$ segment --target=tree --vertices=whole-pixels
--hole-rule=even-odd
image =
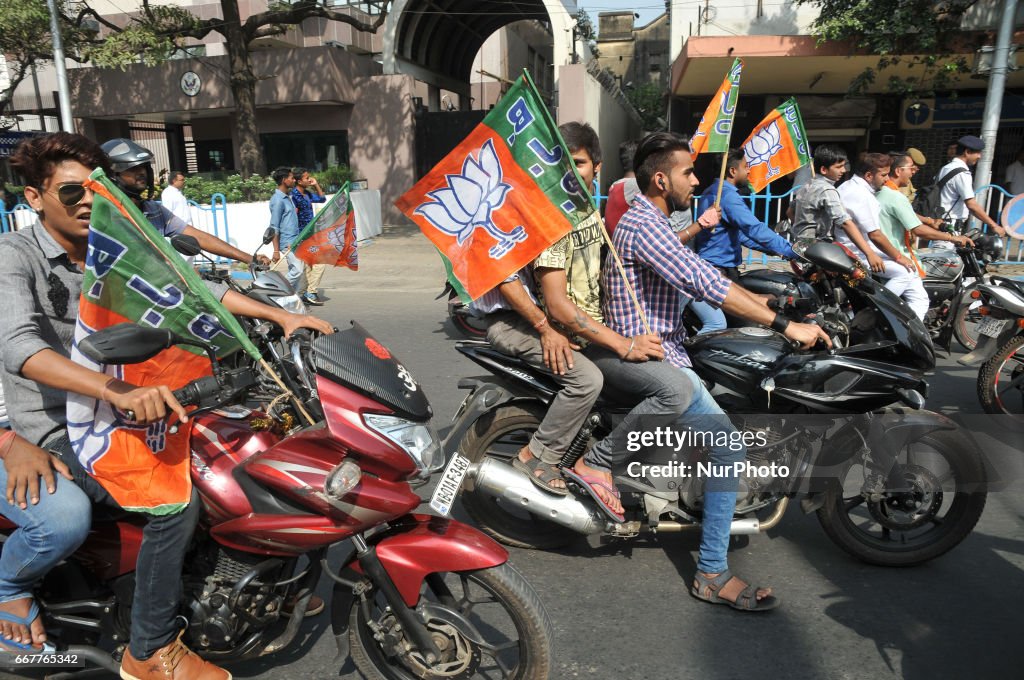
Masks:
[[[626,98],[641,116],[643,130],[649,132],[664,130],[666,125],[663,115],[666,109],[666,91],[656,82],[646,82],[635,86],[627,85],[624,91]]]
[[[965,13],[978,0],[871,0],[795,0],[798,5],[812,5],[820,8],[820,15],[811,26],[820,41],[850,41],[859,49],[879,56],[877,66],[867,68],[852,81],[849,90],[852,95],[862,93],[888,70],[900,64],[912,66],[914,75],[903,77],[890,73],[885,89],[892,93],[906,95],[924,95],[948,89],[957,76],[971,71],[964,51],[970,51],[961,24]]]
[[[123,27],[100,15],[86,0],[74,16],[63,14],[63,19],[77,31],[95,21],[103,27],[105,35],[91,42],[85,51],[85,56],[98,66],[124,68],[139,61],[148,65],[161,64],[177,50],[187,48],[189,41],[199,40],[212,33],[218,33],[225,39],[230,75],[230,85],[236,108],[234,121],[238,131],[242,177],[265,173],[264,163],[260,149],[256,119],[256,84],[259,78],[253,71],[249,47],[256,39],[285,33],[290,27],[314,17],[345,23],[362,32],[375,32],[385,21],[390,0],[382,2],[381,12],[373,22],[365,22],[355,16],[328,7],[332,0],[299,0],[289,3],[273,0],[267,10],[250,16],[242,22],[237,0],[220,0],[222,18],[200,19],[183,8],[171,5],[152,6],[145,0]]]
[[[53,53],[48,11],[46,0],[0,0],[0,52],[5,58],[9,82],[0,92],[0,114],[11,104],[15,89],[28,77],[35,65],[52,61]],[[62,25],[62,35],[65,49],[71,58],[77,58],[81,45],[94,36],[90,22],[84,22],[76,28],[66,23]]]

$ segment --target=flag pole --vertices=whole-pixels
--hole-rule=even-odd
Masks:
[[[723,152],[720,172],[719,181],[714,207],[717,211],[720,207],[721,199],[722,196],[729,155],[728,147],[728,142],[731,142],[731,125],[730,130],[729,137],[727,137],[727,151]]]
[[[629,282],[624,268],[617,252],[612,244],[610,237],[598,210],[595,205],[594,210],[605,242],[608,246],[620,275],[640,318],[645,334],[652,335],[651,330],[645,313],[636,295],[635,291]],[[555,132],[557,138],[566,156],[572,158],[568,148],[547,106],[542,105],[540,108],[547,123]],[[575,163],[570,163],[578,184],[583,190],[584,195],[593,207],[594,203],[589,191],[575,167]],[[544,102],[533,81],[528,69],[524,69],[525,80],[530,88],[534,91],[539,101]]]
[[[265,359],[261,358],[259,362],[260,366],[264,369],[279,387],[283,390],[285,394],[291,397],[296,407],[303,417],[312,425],[316,423],[310,414],[306,411],[298,397],[292,393],[290,389],[285,385],[281,379]]]
[[[650,335],[652,334],[647,317],[638,299],[634,289],[629,282],[624,267],[616,250],[602,218],[598,214],[598,222],[600,226],[604,240],[607,245],[616,265],[618,271],[639,315],[645,334]]]

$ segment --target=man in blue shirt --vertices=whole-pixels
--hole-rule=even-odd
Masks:
[[[742,149],[732,149],[728,155],[725,180],[722,184],[720,227],[710,230],[700,230],[693,239],[692,247],[703,259],[717,268],[730,280],[738,281],[738,267],[742,261],[742,248],[771,252],[790,260],[797,256],[788,241],[765,226],[753,213],[748,203],[739,193],[739,187],[746,185],[749,173],[748,165]],[[710,308],[711,316],[700,316],[703,323],[702,333],[711,330],[720,330],[726,327],[725,315],[720,309]],[[715,180],[702,194],[698,207],[698,214],[713,206],[718,191],[719,180]]]
[[[291,189],[290,196],[296,210],[300,234],[314,218],[312,203],[326,203],[326,197],[316,178],[312,177],[307,169],[301,167],[297,167],[292,170],[296,186]],[[304,263],[304,268],[307,284],[306,291],[301,297],[306,304],[319,306],[324,304],[318,297],[319,284],[327,264],[308,265]]]
[[[304,270],[303,262],[291,252],[292,243],[299,234],[297,211],[290,197],[290,191],[297,184],[292,170],[286,167],[279,167],[273,171],[272,178],[278,186],[270,200],[270,225],[276,232],[273,242],[274,249],[272,258],[274,271],[280,271],[287,267],[286,277],[294,290],[298,292],[298,286]],[[285,258],[281,257],[283,251]]]

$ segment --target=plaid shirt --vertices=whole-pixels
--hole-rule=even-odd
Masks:
[[[644,196],[640,194],[618,223],[613,238],[613,244],[621,259],[629,282],[634,289],[653,332],[662,338],[667,362],[675,366],[690,367],[691,362],[682,345],[687,333],[681,322],[680,292],[718,307],[723,303],[731,282],[719,274],[717,270],[681,244],[667,217]],[[603,271],[605,296],[604,313],[606,326],[624,336],[629,337],[644,334],[643,324],[610,253]]]

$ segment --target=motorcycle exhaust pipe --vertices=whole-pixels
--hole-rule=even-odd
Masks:
[[[607,530],[608,522],[592,504],[587,504],[572,495],[564,496],[547,493],[532,483],[526,475],[507,464],[491,458],[485,458],[481,462],[471,465],[467,475],[466,491],[485,494],[508,503],[512,506],[521,508],[540,518],[551,521],[585,535],[602,533]]]
[[[750,535],[757,534],[761,531],[760,522],[756,519],[737,519],[732,521],[730,528],[730,535]],[[684,523],[673,521],[660,521],[656,526],[651,528],[651,531],[655,533],[675,533],[685,531],[701,529],[701,525],[693,523]]]

